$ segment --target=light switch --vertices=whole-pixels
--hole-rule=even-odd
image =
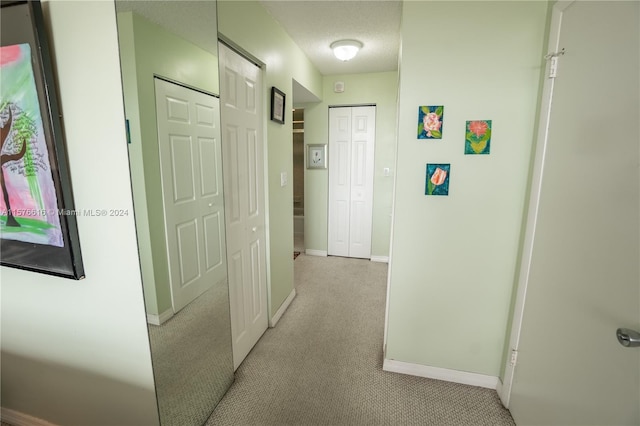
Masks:
[[[386,167],[383,170],[383,176],[390,176],[390,168]]]
[[[283,187],[287,185],[287,172],[281,172],[281,187]]]

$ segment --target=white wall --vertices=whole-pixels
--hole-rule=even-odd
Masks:
[[[515,271],[531,150],[542,61],[547,2],[404,2],[402,32],[403,42],[400,81],[399,124],[387,337],[387,359],[495,376],[499,374]],[[490,119],[494,123],[490,155],[464,155],[465,120]],[[417,140],[418,107],[423,105],[444,105],[443,140]],[[451,163],[450,196],[425,196],[425,167],[426,163]]]
[[[50,1],[43,4],[53,52],[75,201],[77,209],[125,209],[131,213],[126,217],[78,217],[78,226],[86,279],[76,281],[2,267],[1,317],[2,321],[2,407],[59,424],[80,425],[149,425],[158,423],[135,232],[125,133],[114,5],[112,1],[75,2],[71,1]]]

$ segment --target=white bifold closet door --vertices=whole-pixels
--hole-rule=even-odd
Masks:
[[[357,107],[334,107],[329,109],[329,209],[328,232],[328,255],[361,258],[371,258],[371,250],[374,162],[375,130],[376,106],[359,106]]]
[[[266,330],[268,325],[267,300],[265,201],[263,118],[263,75],[261,69],[225,45],[219,42],[221,105],[221,124],[225,205],[230,307],[234,362],[234,369],[238,367]]]

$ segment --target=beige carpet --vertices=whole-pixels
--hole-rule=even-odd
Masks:
[[[206,420],[233,380],[233,367],[228,295],[228,285],[226,280],[214,285],[194,300],[161,326],[149,325],[149,331],[152,354],[152,360],[160,417],[162,426],[202,425]]]
[[[208,420],[208,425],[514,425],[509,412],[501,406],[496,392],[492,390],[381,371],[387,265],[361,260],[332,257],[313,257],[302,254],[294,262],[297,296],[276,327],[267,331],[236,372],[236,381]]]

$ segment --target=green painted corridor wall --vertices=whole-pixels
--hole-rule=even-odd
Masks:
[[[266,137],[268,194],[267,201],[268,216],[267,221],[270,255],[267,260],[268,266],[270,317],[272,317],[293,290],[293,187],[291,183],[280,187],[280,173],[286,172],[290,182],[293,176],[292,101],[292,83],[294,79],[312,93],[319,97],[322,93],[322,78],[320,74],[300,49],[291,39],[284,30],[266,11],[257,1],[218,1],[218,28],[223,37],[264,64],[264,95],[265,103],[264,111],[269,112],[270,87],[274,86],[286,93],[285,125],[270,121],[266,123]]]
[[[328,144],[328,110],[329,106],[364,104],[376,104],[376,129],[372,241],[372,257],[387,258],[389,254],[393,182],[396,144],[398,76],[397,72],[323,76],[323,102],[311,104],[301,104],[305,109],[305,144]],[[305,170],[305,249],[327,252],[328,220],[327,216],[328,206],[328,170]],[[344,93],[334,93],[333,88],[336,81],[344,82],[345,89]],[[384,168],[389,168],[389,175],[384,177]]]
[[[129,171],[114,2],[93,2],[43,1],[44,30],[48,37],[56,83],[75,208],[80,212],[86,209],[115,209],[127,211],[127,216],[77,216],[79,240],[86,277],[80,281],[1,266],[0,324],[2,421],[9,421],[8,409],[33,418],[21,417],[22,424],[75,425],[159,425],[155,391],[143,297]]]
[[[534,129],[540,77],[543,67],[543,47],[548,6],[546,2],[405,2],[403,11],[397,167],[395,190],[386,359],[494,376],[499,375],[516,267]],[[493,120],[493,131],[490,155],[464,155],[465,120]],[[443,140],[417,140],[418,107],[423,105],[444,105]],[[425,196],[425,167],[426,163],[451,163],[449,196]]]

